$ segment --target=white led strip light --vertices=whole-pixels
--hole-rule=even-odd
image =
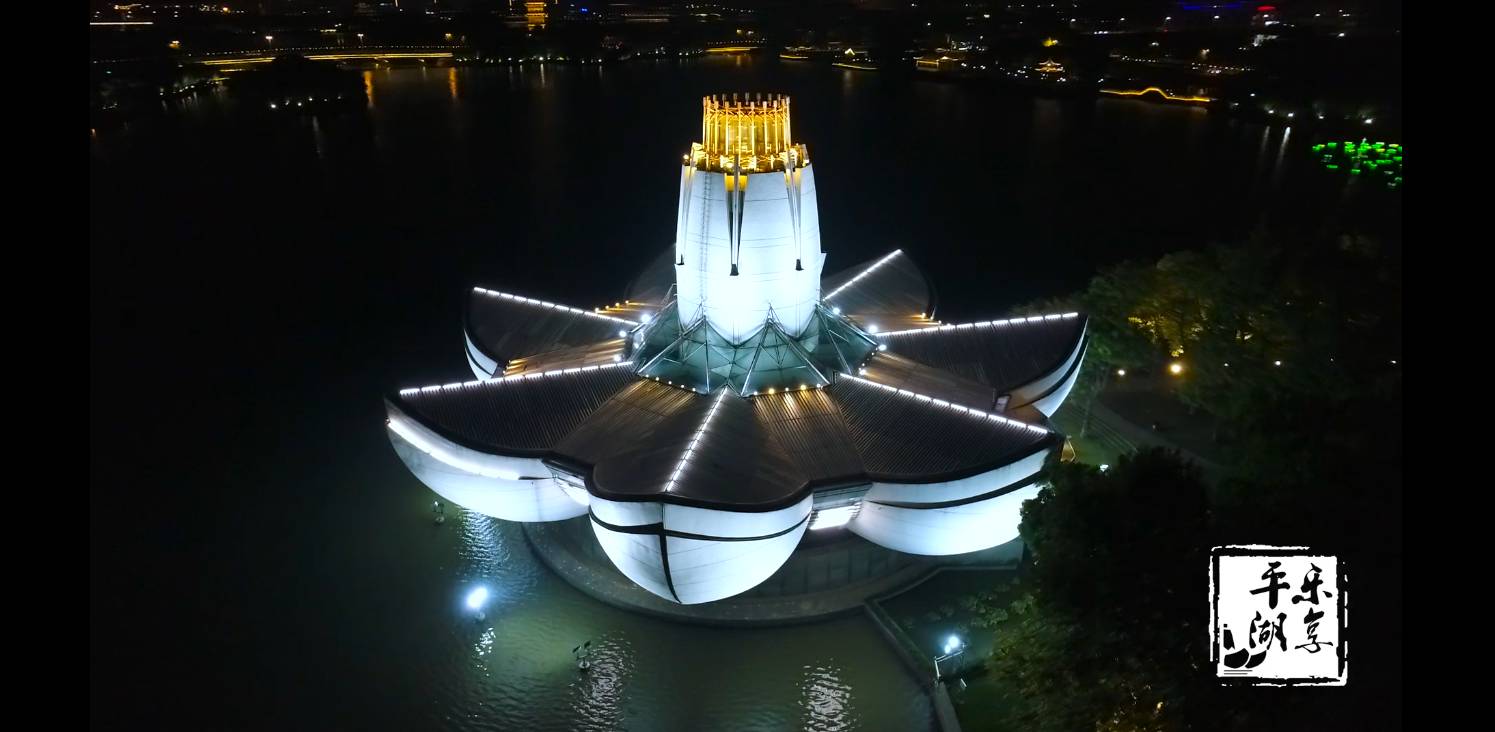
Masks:
[[[852,285],[866,277],[899,254],[901,254],[901,249],[897,249],[871,265],[865,270],[854,277],[850,280],[823,297],[823,300],[828,301]]]
[[[1078,313],[1071,312],[1062,314],[1053,314],[1003,320],[983,321],[970,323],[941,325],[872,334],[877,337],[895,336],[981,327],[999,327],[1028,324],[1066,319],[1072,319],[1078,317]]]
[[[408,443],[440,462],[466,472],[486,477],[508,480],[517,480],[521,477],[515,472],[495,470],[461,458],[448,452],[439,446],[428,441],[424,437],[407,425],[403,419],[390,418],[387,425]]]
[[[974,409],[900,388],[890,386],[851,374],[842,374],[847,378],[940,407],[945,407],[971,416],[985,419],[1016,427],[1024,428],[1029,431],[1041,434],[1050,434],[1049,430],[1041,427],[983,411]]]
[[[703,420],[676,466],[665,486],[666,493],[672,491],[698,444],[703,437],[708,427],[729,390],[723,388],[714,402],[709,412]]]
[[[428,393],[468,387],[497,384],[514,381],[530,380],[555,376],[591,372],[606,369],[633,365],[631,360],[608,364],[574,367],[543,372],[534,372],[485,380],[478,380],[440,385],[403,389],[399,392],[401,396],[407,396],[419,393]]]
[[[559,310],[606,320],[634,325],[641,324],[636,321],[605,315],[590,311],[541,300],[524,297],[512,294],[475,287],[474,291],[490,296],[526,303],[546,308]]]

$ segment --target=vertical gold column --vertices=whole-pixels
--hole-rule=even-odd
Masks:
[[[754,161],[754,167],[756,167],[756,161],[758,149],[756,102],[752,102],[753,107],[748,120],[750,124],[750,139],[749,137],[751,151]]]
[[[790,163],[783,153],[795,149],[792,133],[789,98],[783,95],[757,93],[703,96],[701,147],[705,169],[725,171],[731,169],[768,172]],[[798,159],[801,164],[804,157],[802,153]]]
[[[793,138],[791,128],[792,115],[790,108],[790,99],[786,96],[783,101],[783,124],[785,137],[784,142],[786,148],[793,145]]]

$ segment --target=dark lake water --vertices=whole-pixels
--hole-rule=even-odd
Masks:
[[[368,108],[317,117],[276,116],[212,94],[91,140],[91,668],[94,721],[202,728],[690,729],[918,729],[930,724],[929,703],[862,618],[777,630],[741,632],[674,626],[595,604],[539,567],[513,525],[467,516],[433,528],[427,513],[432,495],[401,466],[383,434],[381,395],[392,388],[470,378],[461,353],[460,306],[474,283],[587,307],[618,299],[627,280],[673,237],[679,159],[699,130],[699,97],[726,91],[780,91],[793,95],[795,132],[815,161],[827,272],[902,247],[935,278],[944,319],[998,315],[1017,303],[1078,288],[1102,264],[1242,237],[1263,223],[1309,230],[1329,224],[1400,231],[1400,198],[1320,169],[1306,151],[1313,134],[1134,101],[1039,99],[950,84],[740,58],[576,68],[380,69],[367,72]],[[479,580],[496,588],[487,624],[475,624],[458,611],[463,588]],[[598,672],[582,680],[570,667],[570,646],[589,637],[602,648]]]

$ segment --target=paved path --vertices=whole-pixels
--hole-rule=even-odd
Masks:
[[[1141,425],[1134,424],[1103,403],[1097,398],[1092,405],[1091,423],[1086,433],[1086,439],[1096,442],[1105,448],[1118,454],[1126,454],[1143,447],[1161,447],[1175,450],[1198,465],[1206,478],[1213,481],[1224,475],[1226,471],[1224,466],[1183,447],[1169,438],[1166,432],[1158,432]],[[1063,421],[1077,427],[1082,416],[1078,413],[1064,416]],[[1082,408],[1078,405],[1074,405],[1077,412]]]

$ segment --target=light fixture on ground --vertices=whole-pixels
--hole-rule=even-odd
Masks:
[[[485,619],[485,614],[483,610],[489,598],[489,590],[484,586],[480,585],[472,589],[468,594],[465,601],[467,608],[475,613],[476,620],[481,621]]]
[[[386,397],[388,433],[396,452],[414,474],[449,502],[510,522],[545,522],[584,517],[603,552],[632,582],[673,603],[696,604],[740,594],[769,578],[788,560],[809,528],[826,537],[843,530],[894,551],[939,557],[991,548],[1017,538],[1021,504],[1038,493],[1039,471],[1065,440],[1048,422],[1074,386],[1089,341],[1086,318],[1074,312],[945,325],[934,319],[929,281],[901,249],[825,277],[815,169],[806,146],[792,135],[789,98],[775,94],[704,98],[700,137],[678,161],[679,193],[674,245],[665,246],[606,313],[476,287],[468,298],[463,346],[477,381],[401,390]]]
[[[942,654],[934,658],[937,681],[943,678],[947,669],[951,671],[958,670],[959,664],[959,658],[963,653],[965,649],[964,641],[956,635],[951,635],[946,639]],[[946,669],[942,669],[941,664],[946,664]]]

